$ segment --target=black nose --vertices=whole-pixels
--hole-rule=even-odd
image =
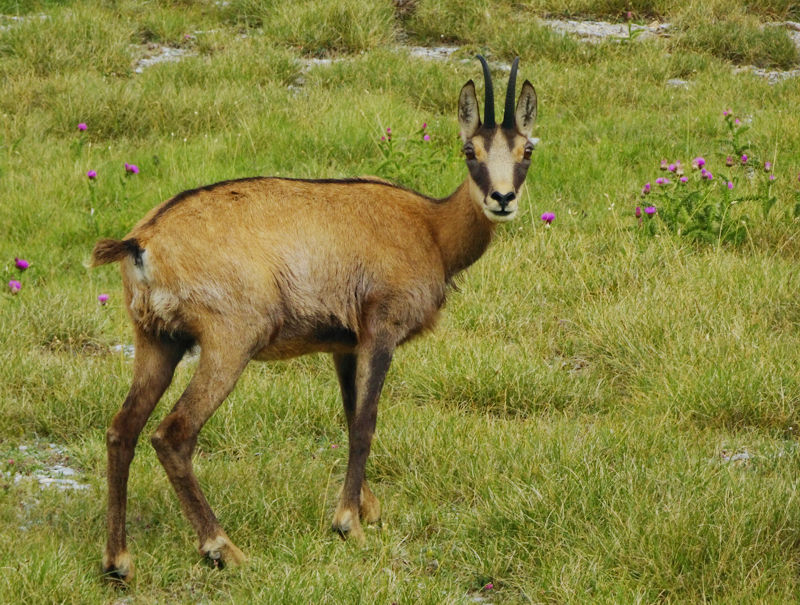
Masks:
[[[515,199],[515,194],[513,191],[502,195],[499,191],[494,191],[490,197],[498,202],[503,210],[505,209],[509,202]]]

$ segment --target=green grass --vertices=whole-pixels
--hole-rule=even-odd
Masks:
[[[774,85],[732,67],[739,62],[788,67],[796,63],[782,30],[760,29],[765,20],[797,18],[795,4],[738,2],[720,3],[632,2],[637,15],[671,20],[677,29],[671,39],[587,46],[541,28],[537,18],[551,14],[619,20],[628,3],[551,1],[462,3],[419,0],[414,10],[395,19],[389,2],[304,2],[292,13],[278,2],[75,2],[0,3],[4,14],[33,16],[0,31],[0,472],[0,563],[0,603],[180,602],[467,603],[479,595],[494,603],[795,602],[800,598],[800,504],[797,500],[800,408],[800,223],[791,216],[800,190],[800,79]],[[455,112],[458,90],[471,77],[482,87],[477,50],[496,62],[521,54],[521,77],[532,80],[539,96],[538,146],[518,220],[499,229],[496,242],[452,292],[436,332],[399,350],[386,383],[368,475],[384,509],[382,528],[368,530],[366,546],[342,542],[327,530],[348,457],[338,388],[330,360],[322,356],[251,366],[201,434],[195,461],[201,482],[226,531],[251,559],[243,569],[215,572],[202,565],[192,532],[145,436],[132,467],[128,529],[138,577],[125,594],[104,584],[98,571],[105,526],[105,429],[128,389],[132,362],[111,347],[132,341],[117,269],[86,269],[90,249],[98,236],[119,237],[153,205],[180,191],[222,179],[258,175],[329,177],[375,173],[383,159],[377,143],[387,126],[401,139],[427,122],[434,153],[447,165],[414,161],[401,177],[405,184],[441,197],[463,180]],[[743,246],[693,244],[670,236],[643,237],[632,214],[644,183],[655,178],[660,160],[705,157],[719,165],[726,108],[751,121],[746,139],[775,165],[777,203],[767,220],[757,217]],[[27,476],[54,463],[68,464],[89,490],[42,490]],[[399,44],[439,43],[442,36],[464,47],[445,64],[412,57]],[[134,72],[135,60],[149,42],[188,50],[183,60]],[[143,435],[149,435],[189,380],[194,364],[186,361]],[[341,59],[330,65],[303,65],[310,55]],[[123,162],[137,163],[141,174],[125,179]],[[24,274],[14,268],[15,255],[33,262]],[[537,217],[546,210],[558,216],[549,229]],[[24,283],[16,296],[4,287],[10,278]],[[689,80],[686,88],[666,85],[672,77]],[[112,295],[106,307],[95,301],[101,291]]]

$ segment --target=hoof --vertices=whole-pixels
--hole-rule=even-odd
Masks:
[[[332,524],[332,530],[337,533],[343,539],[353,539],[359,544],[363,544],[365,541],[364,533],[357,515],[354,515],[349,509],[338,509],[335,514]]]
[[[379,522],[381,518],[381,506],[379,501],[374,495],[365,483],[362,487],[360,500],[361,502],[359,512],[361,520],[365,523],[370,524],[375,524]]]
[[[246,559],[242,551],[233,544],[228,537],[224,535],[220,535],[213,539],[206,541],[200,549],[201,554],[205,557],[211,567],[215,569],[223,569],[228,566],[234,567],[244,563]]]
[[[104,577],[111,582],[121,584],[128,584],[134,575],[134,567],[132,559],[129,552],[125,551],[112,558],[106,554],[103,558],[102,568]]]

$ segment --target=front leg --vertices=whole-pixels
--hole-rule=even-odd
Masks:
[[[383,384],[392,359],[394,347],[383,343],[376,342],[359,348],[358,355],[336,356],[335,361],[348,422],[349,444],[348,464],[344,484],[334,516],[332,525],[334,530],[345,536],[350,535],[362,542],[364,536],[359,517],[363,516],[366,522],[376,521],[380,515],[380,505],[365,482],[365,465],[369,453],[377,419],[377,407]]]

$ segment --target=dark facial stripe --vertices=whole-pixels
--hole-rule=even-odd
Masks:
[[[530,160],[523,160],[515,165],[513,173],[513,184],[514,190],[518,192],[525,180],[530,163]]]
[[[468,169],[473,180],[478,186],[481,191],[485,196],[489,196],[489,190],[491,185],[487,165],[484,163],[475,161],[473,164],[468,163]]]

